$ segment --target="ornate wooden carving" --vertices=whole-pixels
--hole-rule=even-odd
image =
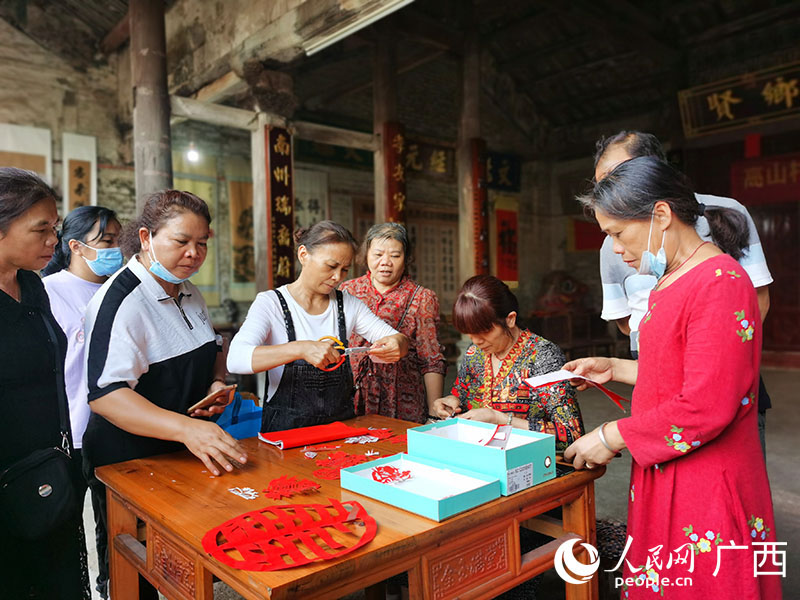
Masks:
[[[481,542],[471,544],[459,552],[442,554],[438,559],[430,560],[429,571],[433,598],[440,599],[452,597],[464,587],[471,587],[507,572],[510,567],[508,548],[507,530],[503,531]]]
[[[158,531],[154,531],[151,542],[153,546],[153,568],[154,573],[168,583],[172,585],[189,598],[195,598],[195,571],[194,562],[177,549],[174,545],[161,536]]]

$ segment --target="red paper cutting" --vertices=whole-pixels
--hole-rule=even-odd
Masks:
[[[315,470],[312,474],[316,477],[322,479],[332,480],[336,480],[340,478],[340,468],[333,468],[325,467]]]
[[[367,514],[364,508],[356,501],[341,502],[328,498],[330,505],[316,504],[294,504],[279,506],[271,506],[242,514],[208,531],[203,537],[202,544],[205,551],[215,559],[233,568],[256,571],[271,571],[305,565],[316,561],[337,558],[364,546],[374,538],[377,528],[375,520]]]
[[[391,438],[390,437],[388,441],[395,444],[403,444],[407,443],[407,434],[401,434],[403,435],[398,435]]]
[[[272,499],[279,500],[283,498],[288,498],[296,494],[311,492],[320,488],[320,484],[310,480],[303,479],[298,481],[294,476],[288,476],[284,475],[279,478],[272,480],[269,484],[267,489],[262,490],[265,496]]]
[[[316,464],[322,468],[312,472],[315,477],[332,480],[339,479],[339,472],[341,468],[347,467],[359,464],[367,461],[368,457],[360,455],[351,455],[341,451],[330,454],[327,458],[317,460]]]
[[[378,438],[379,440],[383,440],[388,439],[394,436],[394,432],[389,429],[370,429],[367,435],[369,435]]]
[[[389,484],[401,482],[411,478],[411,472],[407,470],[403,471],[391,465],[383,465],[374,468],[372,471],[372,478],[379,483]]]

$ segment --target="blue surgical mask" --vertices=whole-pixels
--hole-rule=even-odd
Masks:
[[[155,255],[152,241],[153,237],[152,231],[150,233],[150,241],[149,256],[151,264],[149,268],[150,272],[159,278],[169,283],[176,284],[180,284],[188,280],[191,276],[184,278],[179,278],[175,276],[158,261]]]
[[[643,253],[640,261],[639,274],[646,275],[651,275],[659,279],[664,275],[666,269],[667,263],[664,245],[666,231],[663,232],[661,246],[655,255],[649,250],[654,220],[654,213],[652,213],[650,228],[648,235],[648,244],[647,249]]]
[[[86,262],[92,272],[98,276],[111,276],[123,266],[123,255],[121,249],[117,247],[111,248],[95,248],[78,240],[80,244],[96,251],[96,259],[90,260],[84,256],[82,257]]]

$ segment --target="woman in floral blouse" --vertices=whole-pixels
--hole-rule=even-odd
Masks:
[[[584,433],[581,413],[572,387],[567,381],[532,390],[522,383],[525,379],[560,369],[565,362],[564,355],[558,346],[517,325],[518,301],[506,284],[493,276],[481,275],[471,278],[462,286],[453,309],[453,321],[456,328],[469,336],[473,343],[467,350],[450,396],[435,400],[433,415],[442,418],[457,414],[464,418],[545,432],[555,435],[557,448],[560,452]]]
[[[397,223],[383,223],[372,227],[368,232],[362,249],[369,270],[366,275],[342,284],[341,289],[362,300],[370,310],[410,340],[408,355],[395,364],[380,364],[368,359],[363,354],[351,356],[351,361],[356,386],[355,399],[356,415],[377,414],[424,424],[434,400],[442,395],[446,364],[437,335],[439,320],[439,302],[434,292],[419,285],[406,274],[412,258],[411,246],[406,229]],[[362,338],[354,333],[348,342],[351,347],[370,345]]]

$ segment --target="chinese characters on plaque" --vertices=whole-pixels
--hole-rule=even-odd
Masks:
[[[731,165],[731,195],[741,202],[747,205],[786,202],[796,202],[800,194],[800,154],[790,154],[754,159],[748,159],[735,162]]]
[[[68,195],[69,201],[68,206],[70,211],[77,207],[89,205],[91,202],[91,161],[70,159],[69,162],[69,180]]]
[[[746,74],[733,78],[680,91],[678,95],[684,131],[687,139],[725,130],[748,126],[767,121],[778,120],[797,115],[800,110],[800,62]]]
[[[406,141],[403,127],[399,124],[389,122],[384,124],[383,137],[384,141],[384,157],[386,184],[386,220],[393,222],[404,223],[406,219],[406,186],[404,158],[406,151]]]
[[[294,249],[292,241],[294,227],[293,174],[291,137],[287,130],[279,127],[272,127],[267,130],[268,197],[269,211],[271,262],[273,279],[272,284],[274,288],[289,283],[294,279]]]

